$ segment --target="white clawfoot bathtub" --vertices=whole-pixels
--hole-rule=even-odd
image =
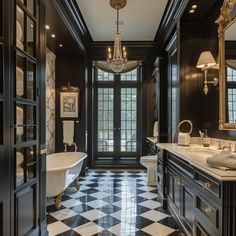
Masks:
[[[87,153],[77,152],[62,152],[60,153],[56,153],[48,155],[46,161],[47,165],[46,182],[46,196],[49,197],[54,197],[59,195],[78,177],[80,173],[83,163],[84,159],[87,157]]]

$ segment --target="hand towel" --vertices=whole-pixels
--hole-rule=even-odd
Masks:
[[[72,120],[65,120],[67,121],[63,121],[63,143],[65,143],[69,145],[72,145],[74,142],[74,121]]]
[[[236,154],[234,154],[228,151],[223,151],[218,154],[214,155],[211,157],[207,158],[207,162],[210,166],[217,167],[225,167],[229,169],[235,169],[236,167]]]
[[[154,122],[153,133],[153,137],[157,137],[158,135],[158,121],[156,121]]]

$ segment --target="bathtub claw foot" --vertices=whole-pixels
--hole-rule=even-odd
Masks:
[[[79,177],[77,177],[75,181],[75,187],[78,192],[80,188],[80,186]]]
[[[58,209],[61,207],[62,194],[61,193],[59,194],[57,196],[56,195],[54,199],[55,201],[55,208]]]

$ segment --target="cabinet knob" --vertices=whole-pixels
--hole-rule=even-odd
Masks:
[[[210,188],[212,187],[212,183],[210,182],[205,182],[204,185],[205,187]]]
[[[204,207],[204,212],[206,213],[210,213],[214,211],[215,210],[211,207],[209,206],[205,206],[207,207]]]

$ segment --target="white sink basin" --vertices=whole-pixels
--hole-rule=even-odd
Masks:
[[[181,148],[181,152],[187,153],[195,156],[212,156],[220,152],[219,151],[219,150],[214,149],[206,147],[202,147],[198,146],[200,147],[187,147]]]

